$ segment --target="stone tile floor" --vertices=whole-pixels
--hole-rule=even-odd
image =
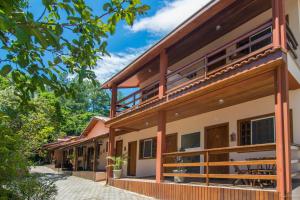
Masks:
[[[49,176],[54,179],[57,187],[58,192],[55,199],[58,200],[131,200],[154,199],[144,196],[140,195],[127,191],[105,185],[105,182],[95,182],[77,177],[73,176],[67,176],[57,171],[55,171],[47,167],[43,166],[39,166],[31,169],[31,173],[41,173]]]

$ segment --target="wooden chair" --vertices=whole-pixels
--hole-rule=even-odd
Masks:
[[[233,185],[236,185],[240,182],[245,185],[249,185],[249,181],[245,179],[236,179],[233,181]],[[233,166],[236,173],[239,174],[247,174],[248,172],[248,170],[242,170],[237,166],[233,165],[235,166]],[[234,159],[230,159],[230,161],[234,161]]]

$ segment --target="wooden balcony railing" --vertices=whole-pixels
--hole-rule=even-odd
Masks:
[[[169,70],[166,76],[167,84],[167,95],[171,93],[175,90],[183,87],[192,82],[207,78],[210,74],[216,73],[228,65],[231,65],[239,61],[248,56],[264,49],[272,48],[272,24],[270,20],[262,25],[246,34],[206,54],[202,57],[186,65],[173,70]],[[156,81],[151,84],[134,92],[123,98],[117,101],[117,116],[135,109],[152,101],[153,100],[158,99],[158,93],[159,81]],[[289,26],[287,24],[287,46],[292,55],[295,59],[298,58],[296,51],[299,45]]]
[[[288,24],[286,29],[287,39],[287,47],[290,52],[291,52],[292,56],[296,59],[298,58],[298,56],[296,52],[297,49],[299,44],[298,43],[298,42],[295,37],[292,31],[289,26]]]
[[[201,178],[206,178],[206,184],[209,184],[209,178],[220,179],[229,179],[252,180],[265,180],[276,181],[276,172],[275,168],[276,164],[276,159],[274,158],[263,159],[257,158],[250,160],[232,161],[225,161],[213,162],[209,161],[212,155],[232,153],[235,152],[239,153],[258,152],[271,151],[275,151],[276,146],[273,142],[269,144],[265,144],[253,145],[230,147],[209,149],[201,150],[201,151],[165,153],[163,154],[165,162],[164,162],[163,166],[165,170],[168,168],[174,169],[179,168],[200,167],[204,167],[205,169],[203,173],[164,173],[163,176],[168,177],[178,177]],[[271,171],[275,173],[269,173],[270,171],[269,169],[268,173],[250,173],[250,168],[249,173],[221,174],[213,174],[209,172],[210,167],[223,166],[233,166],[236,168],[239,166],[245,166],[249,168],[251,166],[261,166],[263,165],[269,165],[274,166],[273,171]],[[176,158],[181,157],[193,157],[196,156],[203,156],[205,161],[187,163],[181,162],[175,164]],[[166,160],[170,160],[170,158],[174,158],[174,163],[167,163]]]
[[[224,66],[233,63],[238,60],[254,52],[272,44],[272,25],[270,21],[244,35],[230,42],[223,46],[218,48],[198,59],[176,70],[172,71],[167,74],[167,82],[168,92],[170,92],[181,87],[182,87],[196,79],[204,79],[210,74],[214,73]]]
[[[126,112],[139,106],[143,103],[145,103],[156,98],[158,98],[158,86],[159,82],[157,81],[141,89],[139,89],[131,94],[117,101],[117,115],[121,113],[122,113]]]
[[[270,20],[262,25],[246,34],[220,47],[200,58],[186,65],[172,71],[170,69],[166,76],[167,84],[167,95],[176,89],[183,87],[193,81],[206,78],[209,74],[215,73],[226,65],[233,64],[248,55],[260,50],[270,48],[272,47],[272,24]],[[158,90],[159,82],[157,81],[123,98],[117,102],[117,115],[125,113],[151,101],[158,98]]]

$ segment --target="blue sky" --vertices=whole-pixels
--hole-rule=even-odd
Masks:
[[[120,23],[117,28],[116,33],[108,38],[108,50],[111,55],[110,57],[107,56],[100,60],[94,70],[100,82],[103,82],[128,65],[133,60],[149,48],[159,40],[171,31],[182,22],[210,1],[208,0],[140,0],[145,4],[149,5],[151,8],[146,15],[138,17],[135,23],[131,28],[124,23]],[[102,8],[103,0],[85,0],[93,9],[95,13],[103,14]],[[38,17],[43,10],[41,4],[41,0],[31,0],[30,2],[31,8]]]

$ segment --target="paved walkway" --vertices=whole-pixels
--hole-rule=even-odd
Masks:
[[[114,187],[106,186],[104,182],[95,182],[77,177],[73,176],[66,176],[51,169],[43,166],[32,168],[32,173],[40,173],[45,174],[50,177],[54,179],[57,187],[58,193],[55,199],[58,200],[132,200],[153,199],[148,197],[142,196],[128,191],[115,188]]]

